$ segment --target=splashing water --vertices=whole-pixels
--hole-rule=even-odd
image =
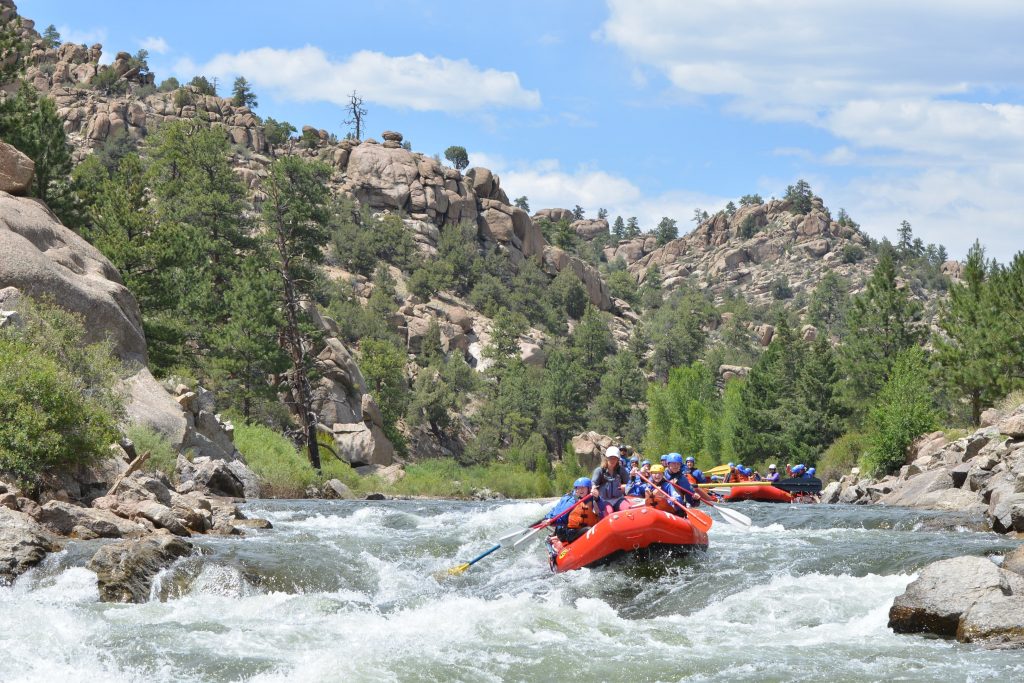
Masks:
[[[0,593],[0,681],[132,681],[544,681],[571,678],[612,681],[849,681],[1024,680],[1024,651],[987,651],[949,641],[894,635],[886,626],[889,606],[925,563],[962,554],[999,555],[1016,543],[992,534],[958,530],[954,519],[936,513],[878,508],[745,504],[738,506],[756,522],[750,531],[715,523],[708,552],[651,564],[626,563],[552,576],[539,539],[515,549],[504,547],[463,574],[438,581],[433,575],[472,557],[493,544],[490,540],[541,517],[547,508],[540,503],[256,501],[247,512],[269,518],[276,528],[239,539],[196,538],[202,551],[161,574],[149,602],[140,606],[99,604],[94,575],[83,567],[98,543],[74,543]]]

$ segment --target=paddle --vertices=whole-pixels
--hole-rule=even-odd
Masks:
[[[517,530],[513,532],[507,534],[497,539],[499,543],[503,541],[525,533],[536,528],[540,524],[545,521],[544,518],[542,518],[522,529]]]
[[[582,498],[574,505],[553,518],[546,520],[541,524],[532,529],[529,533],[513,543],[514,547],[525,541],[541,530],[551,525],[564,516],[568,515],[580,505],[593,497],[593,494],[588,494]]]
[[[701,491],[698,487],[697,493],[702,501],[717,511],[728,522],[736,526],[748,528],[752,525],[752,521],[749,517],[738,512],[713,503],[709,497],[700,496]],[[668,480],[677,490],[686,491],[673,481]],[[698,484],[698,486],[707,486]]]
[[[670,496],[641,474],[639,477],[663,497],[682,511],[688,520],[695,526],[705,532],[709,531],[714,521],[706,514],[694,509],[687,509],[683,503]],[[674,483],[666,479],[671,485],[676,486]]]
[[[448,575],[458,575],[463,573],[471,566],[502,547],[500,543],[499,543],[479,555],[475,558],[468,562],[458,565],[447,570]]]

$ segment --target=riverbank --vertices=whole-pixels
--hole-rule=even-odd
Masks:
[[[981,519],[992,531],[1020,536],[1024,533],[1024,404],[1009,411],[990,410],[983,412],[981,428],[960,438],[950,439],[941,431],[922,436],[909,449],[907,463],[895,474],[878,479],[865,478],[853,473],[829,484],[822,492],[822,501],[828,503],[873,504],[960,512]]]

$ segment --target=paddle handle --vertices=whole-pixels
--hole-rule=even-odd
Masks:
[[[487,556],[501,548],[501,544],[497,544],[485,551],[467,563],[467,567],[472,565],[481,560]]]
[[[513,543],[513,547],[517,546],[541,530],[551,525],[564,516],[569,514],[579,506],[593,497],[593,494],[588,494],[571,507],[560,513],[555,517],[545,521],[544,523],[539,525],[522,538]]]

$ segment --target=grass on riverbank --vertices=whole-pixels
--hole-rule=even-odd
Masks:
[[[322,473],[318,476],[306,458],[286,437],[265,426],[240,423],[235,428],[235,445],[243,454],[250,468],[265,481],[263,496],[281,498],[302,498],[309,486],[320,487],[327,479],[338,478],[358,495],[373,492],[396,495],[468,498],[480,489],[487,489],[511,498],[547,497],[561,494],[569,490],[574,479],[584,474],[583,468],[576,465],[575,456],[567,457],[565,462],[556,464],[550,473],[543,471],[530,471],[522,464],[493,462],[485,465],[462,466],[452,459],[437,459],[409,465],[404,478],[391,486],[376,476],[362,477],[346,464],[338,461],[328,453],[323,452]]]

